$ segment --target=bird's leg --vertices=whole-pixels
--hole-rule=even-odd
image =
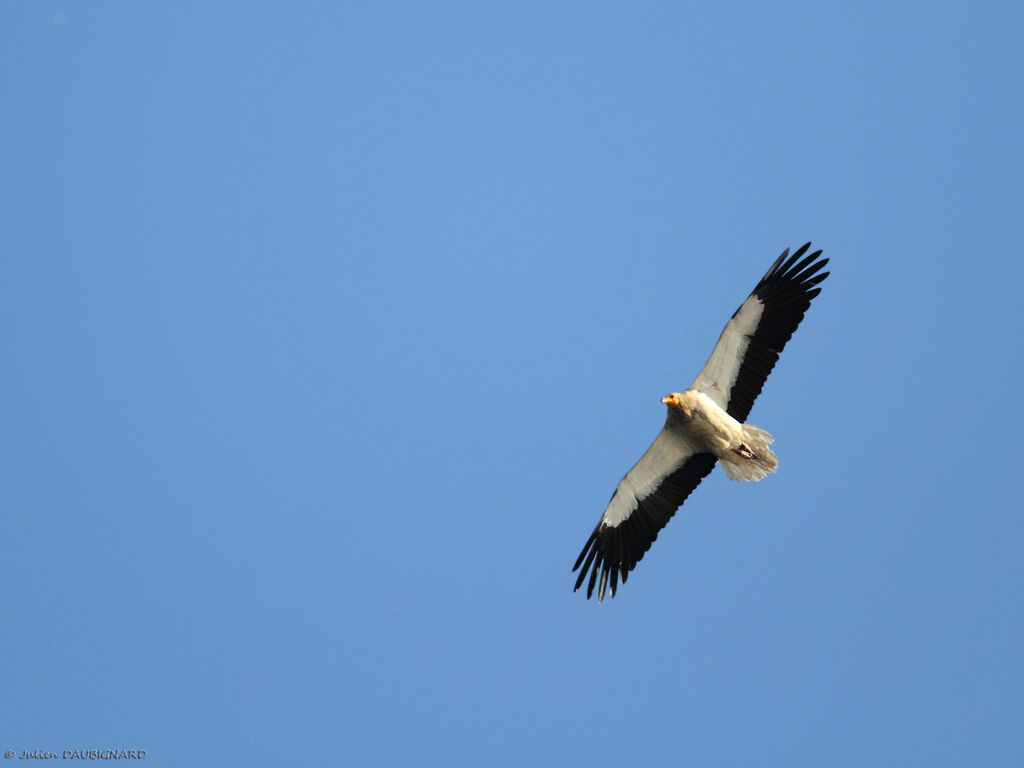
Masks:
[[[734,452],[747,459],[757,459],[757,456],[746,444],[742,443],[738,446],[731,449]]]

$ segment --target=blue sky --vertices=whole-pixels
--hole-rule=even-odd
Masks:
[[[548,4],[6,2],[1,23],[0,350],[0,504],[3,510],[0,749],[144,748],[155,765],[584,765],[1015,765],[1024,762],[1024,564],[1019,496],[1024,82],[1021,9],[1009,3]],[[781,469],[762,483],[730,484],[719,469],[693,494],[614,600],[599,605],[573,593],[570,567],[618,481],[662,426],[662,395],[692,382],[726,320],[781,250],[811,240],[831,258],[832,273],[750,415],[776,436]]]

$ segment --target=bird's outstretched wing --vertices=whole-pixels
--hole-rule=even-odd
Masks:
[[[820,249],[803,258],[811,245],[807,242],[790,257],[788,247],[779,257],[727,323],[709,359],[691,388],[703,392],[738,421],[744,422],[780,354],[801,321],[813,298],[821,292],[817,286],[828,276],[828,272],[819,273],[829,259],[819,259]]]
[[[572,570],[581,569],[575,587],[577,591],[586,580],[588,600],[597,586],[599,603],[607,591],[614,597],[618,581],[626,582],[629,573],[646,552],[678,508],[716,464],[715,455],[702,452],[666,419],[666,425],[641,459],[621,480],[597,526],[586,543]]]

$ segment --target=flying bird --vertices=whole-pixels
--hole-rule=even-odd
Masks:
[[[623,583],[663,528],[694,489],[720,461],[727,478],[737,481],[757,481],[777,470],[777,457],[769,447],[775,440],[770,433],[745,421],[777,360],[829,273],[819,271],[828,263],[819,250],[804,257],[810,246],[808,242],[790,256],[788,248],[780,255],[726,325],[705,366],[688,390],[668,394],[661,401],[668,407],[665,425],[648,450],[619,483],[606,509],[572,569],[581,570],[574,586],[577,591],[586,580],[588,600],[597,588],[599,603],[607,592],[614,597],[619,579]]]

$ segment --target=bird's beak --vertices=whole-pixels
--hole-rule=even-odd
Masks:
[[[673,407],[677,404],[676,399],[674,395],[670,394],[663,397],[661,402],[669,407]]]

